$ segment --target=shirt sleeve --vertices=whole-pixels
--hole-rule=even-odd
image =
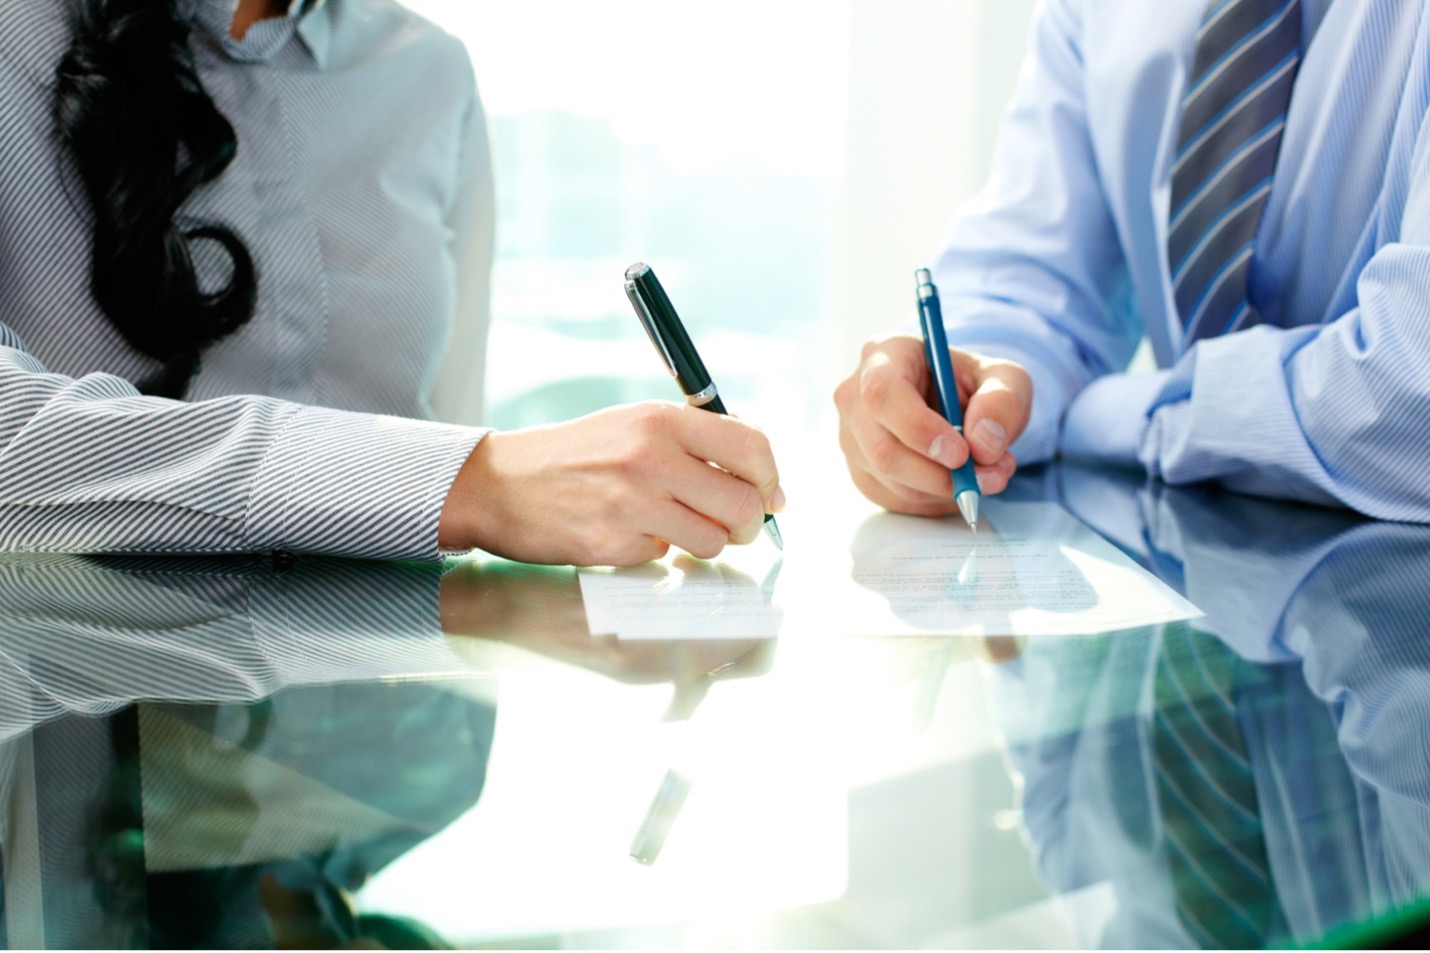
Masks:
[[[48,373],[7,326],[0,324],[0,549],[7,551],[224,553],[275,550],[385,559],[436,559],[438,521],[448,488],[482,432],[469,428],[302,405],[265,397],[229,397],[192,403],[142,396],[124,379],[100,373],[74,378]]]
[[[6,710],[0,713],[0,740],[67,713],[107,714],[139,699],[201,699],[207,702],[252,702],[293,686],[435,676],[473,675],[472,666],[453,652],[439,624],[439,564],[300,558],[293,568],[277,573],[265,559],[88,558],[61,554],[8,556],[0,560],[0,682]]]
[[[277,573],[265,559],[107,558],[103,561],[62,555],[12,555],[0,560],[0,688],[4,688],[4,711],[0,711],[0,740],[67,713],[107,714],[140,698],[247,703],[297,685],[463,674],[473,670],[450,649],[439,622],[440,565],[427,562],[380,562],[355,559],[300,559],[292,570]]]
[[[1180,362],[1150,409],[1139,456],[1150,474],[1171,483],[1214,480],[1240,492],[1346,506],[1375,518],[1430,523],[1430,486],[1423,463],[1430,438],[1430,300],[1424,291],[1430,283],[1430,141],[1423,121],[1412,161],[1411,184],[1400,222],[1358,276],[1356,307],[1328,324],[1288,329],[1261,327],[1199,342]]]
[[[1060,424],[1069,404],[1094,378],[1127,368],[1142,333],[1132,302],[1131,283],[1114,222],[1103,191],[1089,133],[1080,37],[1080,15],[1071,0],[1049,0],[1035,19],[1029,55],[1001,129],[989,184],[958,215],[934,263],[951,345],[1019,362],[1029,371],[1035,388],[1030,424],[1011,449],[1022,463],[1050,460],[1058,450]]]

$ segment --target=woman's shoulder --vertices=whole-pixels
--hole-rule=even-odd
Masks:
[[[0,0],[5,12],[0,17],[0,68],[4,68],[7,80],[32,75],[48,76],[68,45],[70,28],[67,2],[63,0]]]
[[[437,24],[396,0],[326,0],[325,4],[312,15],[328,17],[335,55],[345,66],[365,60],[398,57],[421,59],[430,66],[445,71],[470,72],[470,63],[464,44]]]

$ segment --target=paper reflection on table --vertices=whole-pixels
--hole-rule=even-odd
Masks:
[[[962,635],[1082,635],[1192,618],[1201,612],[1055,503],[1010,503],[994,500],[988,502],[978,534],[954,518],[933,520],[874,511],[852,526],[848,519],[827,526],[786,515],[786,549],[781,561],[767,556],[763,566],[751,548],[731,548],[720,563],[711,564],[680,557],[632,569],[581,571],[580,582],[591,634],[615,634],[624,639],[671,638],[741,638],[799,634],[835,636]]]

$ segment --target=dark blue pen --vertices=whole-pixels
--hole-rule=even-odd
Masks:
[[[928,269],[918,269],[916,274],[920,321],[927,361],[934,379],[942,414],[959,434],[963,433],[962,411],[942,318],[940,300]],[[961,467],[951,470],[953,499],[970,527],[976,532],[981,498],[971,453]]]

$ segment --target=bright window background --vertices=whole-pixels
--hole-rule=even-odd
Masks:
[[[493,425],[508,428],[562,419],[622,400],[678,397],[622,294],[622,271],[635,260],[651,263],[681,312],[732,409],[778,436],[810,433],[828,422],[832,386],[852,367],[862,338],[899,328],[912,312],[912,270],[927,263],[949,215],[984,177],[993,133],[1022,55],[1031,0],[732,0],[718,4],[614,0],[591,5],[545,0],[409,0],[410,4],[463,39],[471,52],[493,136],[499,216],[486,402]]]

